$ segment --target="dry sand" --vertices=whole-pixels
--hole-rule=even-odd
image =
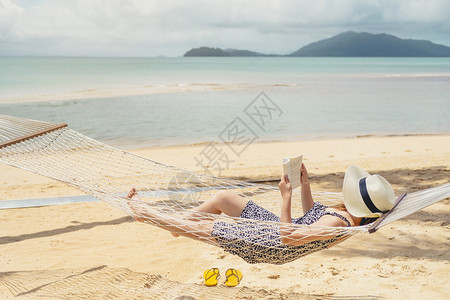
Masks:
[[[135,221],[118,210],[102,202],[83,203],[33,208],[0,210],[0,298],[45,298],[102,299],[107,298],[148,299],[193,299],[233,299],[369,299],[376,298],[399,299],[448,299],[450,295],[449,237],[450,229],[449,223],[450,201],[447,199],[383,228],[375,234],[359,234],[330,249],[318,252],[282,266],[261,264],[252,265],[215,247],[185,238],[173,238],[168,232]],[[348,164],[357,164],[372,173],[379,173],[391,182],[397,194],[414,191],[449,182],[450,176],[450,136],[406,136],[402,137],[366,137],[353,139],[289,142],[258,143],[250,145],[240,157],[234,157],[228,169],[222,171],[221,176],[245,179],[277,179],[281,169],[281,157],[303,153],[314,190],[340,191],[343,176]],[[4,165],[0,165],[0,200],[4,200],[78,195],[82,193],[55,181]],[[206,145],[189,146],[134,150],[138,154],[168,164],[191,170],[202,171],[194,159]],[[239,268],[245,276],[238,288],[227,288],[222,285],[210,288],[201,285],[203,270],[217,266],[224,275],[227,268]]]

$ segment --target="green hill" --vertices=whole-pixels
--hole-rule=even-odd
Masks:
[[[407,39],[401,39],[392,35],[384,34],[356,33],[351,31],[334,36],[334,37],[318,41],[301,48],[288,56],[294,56],[311,57],[315,56],[340,57],[450,57],[450,47],[440,45],[427,41]]]
[[[330,38],[318,41],[305,46],[294,52],[284,56],[299,57],[450,57],[450,47],[436,44],[429,41],[422,40],[402,39],[392,35],[386,34],[357,33],[349,31]],[[192,49],[185,53],[184,56],[203,57],[211,56],[216,57],[249,57],[272,56],[282,56],[284,55],[270,55],[244,50],[212,48],[208,47],[201,47]]]

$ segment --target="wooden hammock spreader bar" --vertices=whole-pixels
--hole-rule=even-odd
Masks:
[[[61,123],[36,132],[13,139],[0,144],[0,149],[17,143],[37,137],[56,130],[69,126],[65,123]]]
[[[395,210],[395,209],[404,198],[407,194],[406,193],[401,195],[396,199],[396,201],[394,207],[388,212],[384,214],[374,222],[373,222],[368,231],[369,233],[373,233],[377,231],[379,227],[378,226],[389,214]]]

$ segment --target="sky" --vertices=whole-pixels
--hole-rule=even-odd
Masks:
[[[403,38],[419,39],[450,46],[450,0],[283,0],[275,1],[253,0],[242,1],[234,0],[159,0],[0,0],[0,56],[113,56],[122,57],[181,56],[190,49],[202,46],[243,49],[269,54],[288,54],[312,42],[330,37],[349,30],[358,32],[387,33]]]

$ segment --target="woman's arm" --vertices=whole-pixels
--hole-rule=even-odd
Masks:
[[[286,223],[290,223],[292,222],[291,213],[291,205],[292,191],[292,187],[289,181],[289,179],[287,175],[281,175],[281,180],[279,184],[279,188],[282,196],[282,201],[281,218],[281,222]]]
[[[291,223],[292,222],[291,213],[291,209],[292,187],[289,180],[289,179],[287,175],[281,175],[281,180],[279,184],[279,188],[281,193],[283,202],[282,203],[281,218],[281,222]]]
[[[336,236],[336,233],[329,230],[325,230],[318,227],[314,228],[308,227],[297,229],[294,228],[292,223],[282,223],[280,227],[281,238],[281,242],[286,245],[298,246],[308,242],[316,241],[321,240],[327,240]],[[338,227],[342,227],[342,223],[340,219],[336,218],[324,218],[310,225],[317,226]]]
[[[308,174],[306,168],[304,164],[302,164],[300,172],[301,172],[301,196],[303,213],[305,214],[307,212],[313,207],[314,203],[314,201],[312,197],[311,190],[309,182]]]

